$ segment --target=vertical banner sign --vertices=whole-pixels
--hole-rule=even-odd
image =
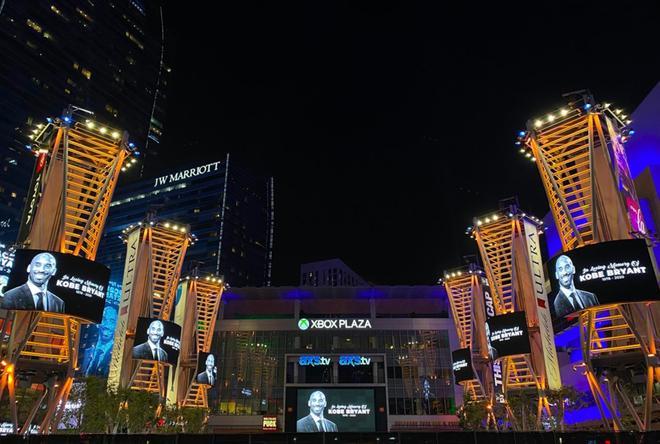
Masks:
[[[184,280],[185,281],[180,282],[177,288],[174,304],[174,317],[173,322],[181,326],[190,327],[185,325],[184,321],[187,304],[188,294],[188,282]],[[169,373],[167,389],[167,401],[168,405],[177,405],[178,384],[180,379],[180,374],[183,370],[182,365],[177,365],[175,369],[170,369]],[[183,332],[181,338],[183,344],[185,332]],[[180,356],[180,360],[186,358]],[[188,351],[182,349],[183,352]]]
[[[524,231],[526,238],[526,243],[530,269],[532,274],[534,294],[536,303],[535,305],[539,322],[539,328],[544,359],[548,388],[552,390],[559,390],[561,386],[560,372],[556,350],[551,316],[548,298],[544,287],[545,279],[542,264],[538,232],[536,226],[524,219]]]
[[[493,361],[492,364],[493,379],[495,399],[496,402],[501,403],[505,403],[503,384],[503,377],[501,363],[500,361]],[[486,320],[496,316],[495,305],[490,287],[486,279],[482,278],[481,282],[485,308]],[[480,328],[486,328],[484,326]]]
[[[630,172],[626,153],[624,147],[620,141],[611,120],[606,118],[608,132],[611,142],[611,148],[614,161],[613,165],[618,187],[624,200],[630,220],[632,230],[643,234],[647,234],[646,224],[643,217],[634,185]]]
[[[19,228],[19,233],[17,239],[17,243],[23,243],[30,232],[36,210],[37,205],[41,197],[42,185],[42,179],[47,165],[48,157],[48,153],[41,153],[38,157],[35,163],[35,168],[32,176],[26,203]]]
[[[128,323],[129,313],[133,283],[135,274],[140,243],[141,229],[136,229],[129,235],[127,243],[127,253],[123,278],[121,298],[119,304],[119,308],[115,333],[112,358],[111,360],[107,383],[109,389],[115,390],[119,387],[121,375]]]

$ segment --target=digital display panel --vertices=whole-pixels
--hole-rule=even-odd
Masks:
[[[153,318],[147,318],[139,317],[136,329],[134,345],[132,351],[132,358],[136,359],[163,362],[175,366],[177,365],[180,348],[181,327],[177,324],[171,322]]]
[[[551,285],[549,301],[553,318],[558,319],[596,305],[656,300],[660,297],[653,266],[645,240],[635,239],[605,242],[587,246],[559,254],[549,261],[547,267]]]
[[[374,409],[374,389],[328,388],[321,388],[297,389],[297,403],[296,432],[304,433],[327,432],[375,432],[375,422],[376,413]]]
[[[487,320],[486,325],[486,334],[488,345],[489,357],[493,360],[507,356],[530,353],[530,347],[525,312],[514,312],[501,315],[495,316]]]
[[[79,352],[79,360],[82,364],[78,372],[78,376],[92,376],[107,377],[111,358],[118,315],[118,306],[121,293],[121,286],[115,282],[109,281],[107,295],[101,323],[84,325],[81,329],[81,334]]]
[[[17,249],[13,259],[13,264],[4,287],[0,307],[7,310],[25,310],[67,314],[96,323],[101,322],[108,287],[109,269],[103,265],[77,256],[41,250]]]
[[[469,348],[463,348],[452,351],[452,365],[455,382],[457,383],[474,379],[475,375],[472,367],[471,352]]]
[[[200,384],[207,385],[212,387],[215,386],[217,379],[217,366],[215,354],[211,353],[200,352],[198,355],[196,374],[196,382]]]

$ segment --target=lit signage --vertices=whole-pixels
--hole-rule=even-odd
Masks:
[[[277,416],[263,416],[262,423],[262,431],[277,431]]]
[[[343,355],[345,356],[340,356],[339,361],[339,365],[344,366],[365,366],[371,364],[371,358],[366,357],[357,355]]]
[[[155,178],[154,184],[154,188],[160,186],[186,179],[187,179],[218,171],[221,161],[217,161],[185,170]]]
[[[319,356],[299,356],[299,365],[302,366],[321,366],[321,365],[325,366],[330,364],[331,358]]]
[[[342,366],[366,366],[371,364],[371,359],[372,358],[358,355],[343,355],[339,357],[338,363]],[[298,362],[300,366],[326,366],[331,364],[331,357],[326,357],[315,355],[310,355],[306,356],[299,356]]]
[[[369,319],[311,319],[301,318],[298,322],[298,327],[300,330],[317,329],[370,329],[373,328]]]

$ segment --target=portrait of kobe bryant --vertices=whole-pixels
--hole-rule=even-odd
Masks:
[[[485,333],[487,341],[488,351],[489,356],[491,360],[496,360],[499,356],[498,352],[496,348],[492,347],[491,342],[490,328],[488,324],[489,323],[485,323]]]
[[[205,361],[205,371],[198,374],[196,378],[198,383],[213,386],[215,383],[217,375],[217,368],[215,365],[215,359],[213,354],[209,354]]]
[[[557,259],[555,266],[555,276],[559,284],[559,290],[554,300],[553,305],[556,317],[562,317],[568,314],[600,304],[595,294],[587,291],[576,289],[574,283],[575,267],[570,257],[563,255]]]
[[[320,391],[314,391],[310,396],[308,401],[309,413],[308,415],[298,420],[296,426],[296,432],[338,432],[336,424],[329,420],[324,418],[324,410],[327,404],[325,394]]]
[[[65,313],[65,304],[63,300],[48,290],[48,283],[50,279],[57,271],[57,265],[55,257],[52,254],[44,252],[34,256],[27,268],[28,275],[27,280],[24,284],[5,292],[0,307],[9,310],[35,310],[59,313]]]
[[[160,342],[164,334],[164,324],[159,320],[153,320],[149,325],[147,332],[147,341],[132,348],[132,355],[133,359],[152,360],[154,361],[167,362],[168,358],[168,355],[166,351],[162,349]]]

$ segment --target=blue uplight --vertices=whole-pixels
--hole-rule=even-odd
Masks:
[[[47,118],[46,119],[48,123],[52,123],[52,118],[49,117]]]
[[[67,116],[66,117],[65,115],[64,120],[66,123],[70,123],[71,122],[71,118]]]
[[[130,148],[134,148],[135,146],[136,145],[132,142],[131,142],[128,144]]]
[[[520,131],[519,134],[520,137],[523,137],[525,135],[525,131]]]
[[[584,105],[584,109],[587,110],[589,110],[592,106],[591,104],[587,103]]]

